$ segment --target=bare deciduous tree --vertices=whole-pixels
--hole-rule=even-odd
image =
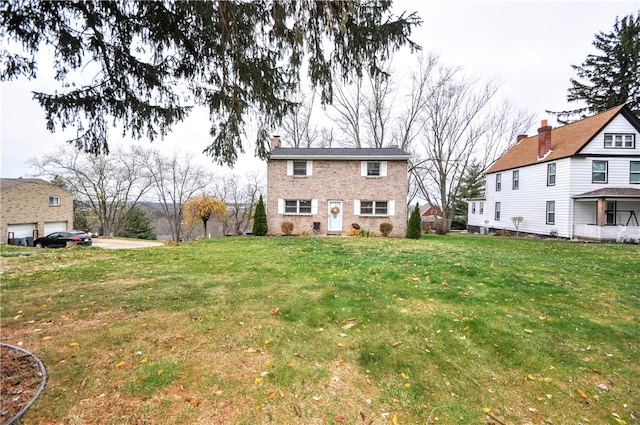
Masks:
[[[411,170],[420,196],[431,204],[440,206],[446,221],[441,230],[446,233],[449,229],[459,197],[461,180],[473,160],[480,161],[484,170],[492,161],[507,148],[511,140],[515,141],[514,134],[529,127],[531,123],[530,115],[523,112],[513,112],[513,108],[506,103],[496,105],[499,86],[495,81],[484,82],[477,79],[470,79],[463,74],[461,68],[449,67],[437,63],[424,68],[429,74],[418,77],[424,80],[421,84],[426,84],[426,96],[423,100],[420,115],[422,122],[418,146],[413,158]]]
[[[140,149],[134,146],[126,149],[120,148],[116,149],[108,156],[87,154],[65,144],[50,154],[45,155],[41,158],[33,158],[30,163],[33,174],[50,178],[63,183],[65,187],[73,193],[76,200],[87,206],[98,221],[98,234],[103,235],[112,235],[117,232],[125,216],[150,189],[150,181],[142,169],[141,162],[144,155]]]
[[[185,202],[195,194],[204,191],[212,178],[211,173],[201,165],[196,163],[192,154],[183,154],[177,151],[167,156],[156,150],[152,150],[144,159],[144,167],[151,180],[153,190],[169,223],[173,242],[180,242],[182,238],[182,225]]]
[[[224,230],[225,234],[232,233],[238,235],[244,234],[249,228],[258,198],[264,187],[263,176],[258,173],[248,173],[244,178],[238,175],[230,175],[219,181],[215,184],[214,192],[216,196],[224,200],[227,206],[227,216],[224,222]]]

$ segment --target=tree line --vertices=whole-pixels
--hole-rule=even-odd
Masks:
[[[207,221],[214,220],[222,223],[222,234],[243,234],[250,229],[252,215],[263,186],[262,176],[257,173],[250,173],[244,176],[223,174],[216,174],[212,169],[197,162],[192,154],[176,152],[165,154],[155,149],[146,149],[138,146],[118,147],[108,155],[85,153],[69,145],[61,145],[53,152],[30,160],[31,173],[46,178],[73,193],[76,201],[76,212],[75,227],[88,228],[100,235],[110,235],[153,238],[153,230],[140,207],[144,202],[159,205],[162,215],[170,230],[171,239],[176,242],[199,235],[207,235]]]

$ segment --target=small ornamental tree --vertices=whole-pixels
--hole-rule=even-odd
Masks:
[[[186,221],[193,222],[200,220],[203,224],[204,235],[207,236],[207,222],[212,218],[222,221],[225,219],[227,214],[226,205],[223,200],[204,194],[190,198],[184,205],[184,216]]]
[[[407,232],[407,238],[416,239],[420,239],[421,235],[421,221],[419,205],[417,204],[411,215],[408,223]]]
[[[261,194],[255,209],[253,226],[252,231],[253,235],[260,236],[265,236],[268,232],[267,219],[263,199]]]

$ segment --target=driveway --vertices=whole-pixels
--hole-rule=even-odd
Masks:
[[[99,238],[94,238],[92,242],[93,246],[105,249],[129,249],[144,248],[155,247],[165,245],[161,242],[155,241],[130,240],[122,239]]]

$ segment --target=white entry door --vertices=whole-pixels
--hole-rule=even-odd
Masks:
[[[342,230],[343,211],[342,205],[342,201],[336,200],[332,201],[328,201],[328,224],[327,226],[328,232],[341,232]]]

